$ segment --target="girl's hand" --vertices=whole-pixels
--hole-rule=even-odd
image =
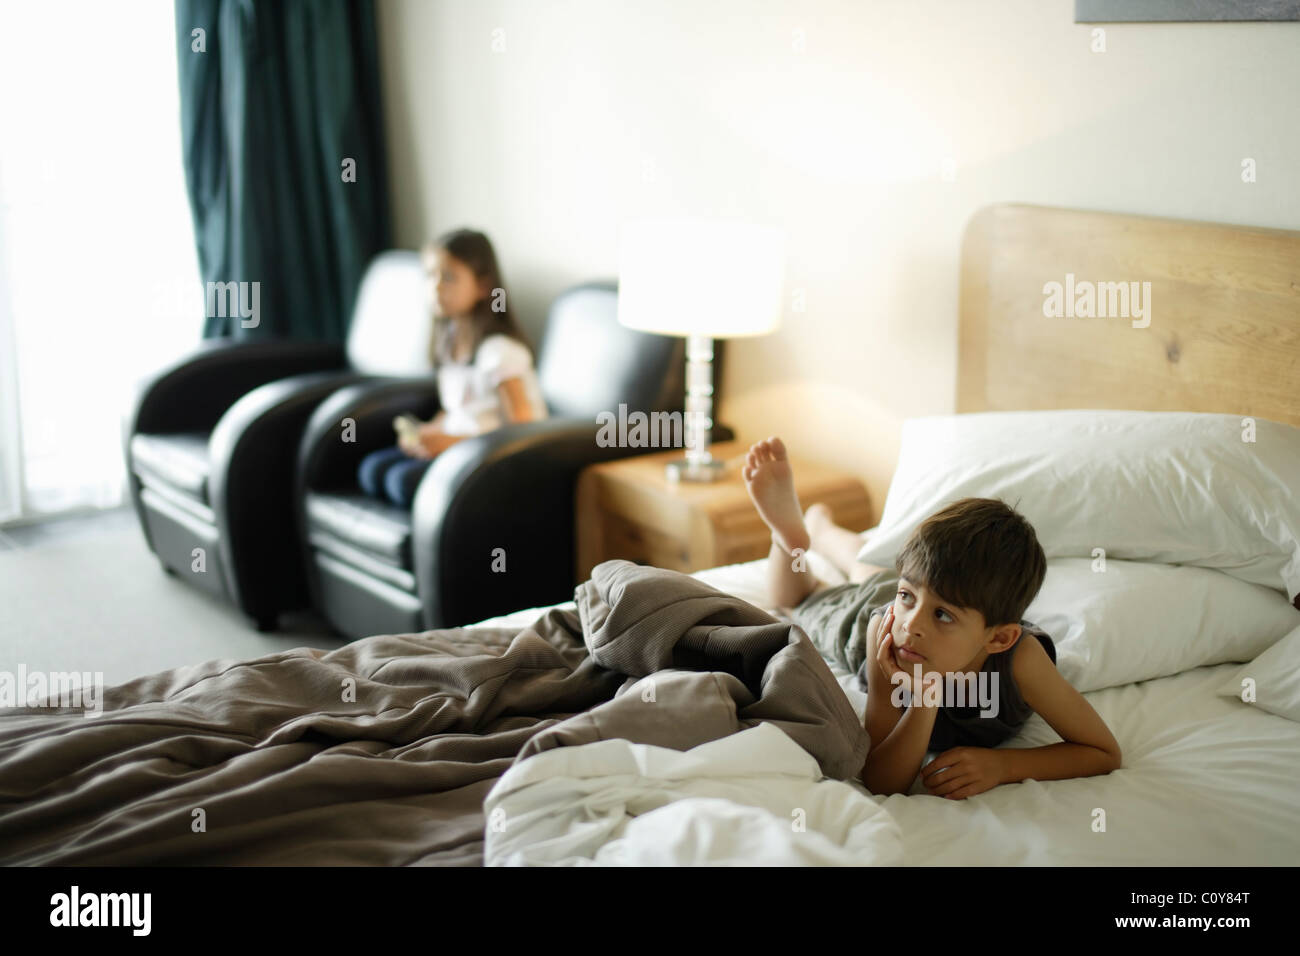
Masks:
[[[432,458],[460,440],[460,436],[449,435],[442,431],[437,423],[428,423],[420,426],[418,433],[418,438],[421,453],[414,457],[427,458]]]
[[[420,443],[418,434],[421,424],[414,416],[408,414],[397,416],[393,421],[393,426],[397,434],[397,445],[408,457],[420,457],[422,453],[422,447]]]
[[[417,458],[426,458],[430,457],[426,451],[420,438],[414,433],[403,433],[398,440],[398,446],[408,457]]]
[[[921,771],[922,781],[932,794],[951,799],[962,799],[991,789],[1004,781],[1005,762],[1003,753],[997,749],[962,746],[943,751]]]
[[[892,602],[883,617],[878,634],[878,648],[876,662],[891,690],[900,683],[914,702],[919,703],[922,699],[914,687],[913,672],[903,669],[895,659],[892,632],[894,619]],[[927,687],[939,684],[942,676],[936,672],[922,672],[922,686]]]

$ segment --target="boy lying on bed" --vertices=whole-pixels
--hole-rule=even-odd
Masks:
[[[872,794],[908,793],[918,772],[933,795],[959,800],[1009,782],[1080,777],[1107,773],[1121,766],[1121,748],[1099,715],[1056,669],[1054,644],[1045,633],[1020,617],[1042,585],[1047,562],[1030,523],[1001,501],[967,497],[944,508],[921,523],[897,558],[895,571],[856,562],[861,536],[833,524],[826,507],[815,505],[802,515],[785,449],[775,436],[751,446],[742,473],[758,511],[772,531],[768,599],[799,625],[822,652],[854,671],[867,694],[865,729],[873,745],[859,777]],[[1037,711],[1065,742],[1029,749],[992,748],[1015,734],[1032,713]],[[847,575],[850,583],[831,587],[813,577],[803,555],[811,547]],[[940,753],[920,771],[928,751]],[[1027,631],[1035,640],[1019,640]]]

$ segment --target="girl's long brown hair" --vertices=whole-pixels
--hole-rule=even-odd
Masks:
[[[519,341],[535,355],[532,345],[516,319],[506,292],[495,253],[489,240],[483,233],[467,229],[457,229],[426,243],[422,251],[422,256],[427,266],[436,261],[436,250],[441,249],[468,267],[478,282],[485,281],[492,291],[476,303],[471,313],[471,356],[475,355],[481,342],[493,334],[503,334]],[[435,317],[429,347],[429,359],[434,368],[453,359],[454,325],[450,317]],[[493,309],[494,299],[502,303],[499,311]]]

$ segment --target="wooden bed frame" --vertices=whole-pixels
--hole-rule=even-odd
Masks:
[[[1300,426],[1300,232],[1001,203],[978,210],[966,229],[962,253],[956,412],[1082,408],[1217,412],[1255,417]],[[1077,293],[1071,300],[1082,307],[1056,318],[1051,292],[1052,282]],[[1123,310],[1122,293],[1141,290],[1150,289],[1140,304],[1150,312],[1138,319],[1131,299],[1128,315],[1099,315]],[[1093,287],[1093,318],[1069,313],[1088,312],[1087,286]],[[1138,283],[1122,290],[1117,283]]]

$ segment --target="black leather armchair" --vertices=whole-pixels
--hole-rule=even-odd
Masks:
[[[167,571],[232,602],[262,630],[274,629],[279,613],[304,606],[309,599],[294,517],[293,495],[296,454],[303,427],[320,401],[341,387],[385,375],[428,369],[424,274],[416,252],[395,250],[381,254],[369,267],[358,295],[347,346],[274,340],[244,343],[210,341],[145,382],[124,428],[129,490],[148,545]]]
[[[597,413],[618,413],[619,403],[644,412],[680,410],[683,394],[684,340],[635,332],[618,325],[616,284],[589,283],[563,292],[551,306],[538,360],[539,381],[552,416],[542,421],[513,424],[458,442],[439,455],[422,479],[410,511],[363,495],[356,486],[357,465],[367,453],[394,444],[393,416],[409,411],[426,420],[439,409],[433,379],[362,383],[340,390],[316,408],[299,448],[298,513],[310,588],[316,606],[337,630],[350,637],[458,626],[515,610],[572,599],[574,586],[574,500],[578,471],[593,462],[660,450],[599,446]],[[342,440],[349,419],[355,441]]]

